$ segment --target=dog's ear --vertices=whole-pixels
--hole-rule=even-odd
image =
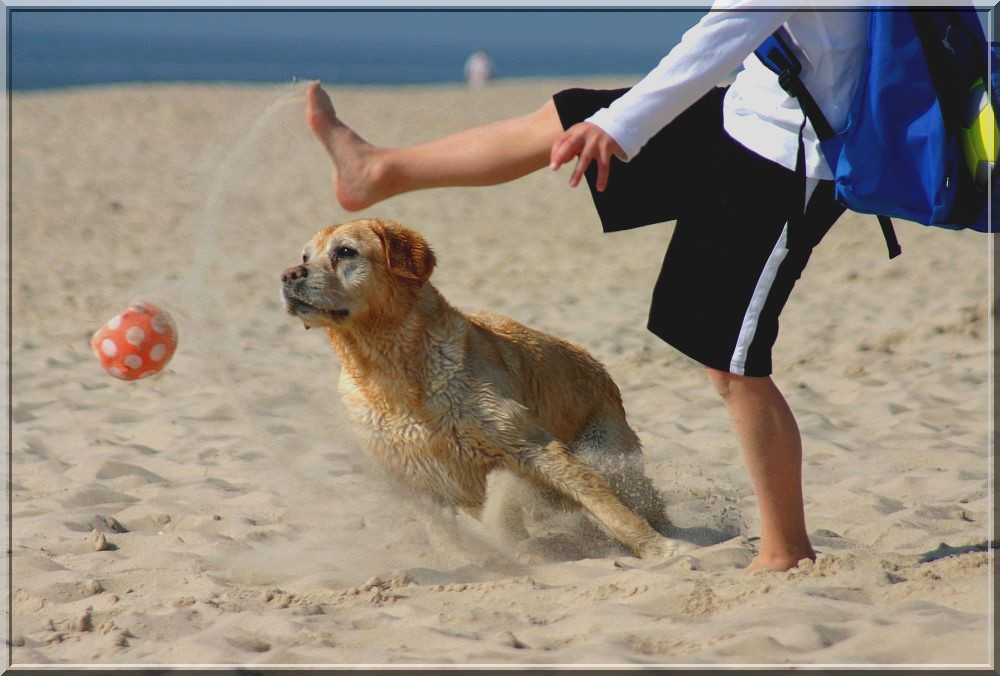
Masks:
[[[436,264],[436,259],[432,250],[424,238],[415,232],[392,222],[378,222],[373,229],[381,240],[385,254],[387,266],[391,274],[405,283],[421,285],[428,281]]]

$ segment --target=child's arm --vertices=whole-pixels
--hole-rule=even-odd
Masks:
[[[755,12],[750,10],[762,4],[760,0],[717,0],[711,12],[685,34],[681,42],[670,51],[657,66],[629,91],[608,107],[598,111],[586,121],[572,127],[555,140],[550,155],[550,166],[554,169],[579,156],[569,183],[575,187],[589,164],[596,160],[598,167],[597,191],[603,191],[607,184],[611,155],[627,161],[634,157],[649,139],[729,74],[769,35],[793,13],[789,10]]]

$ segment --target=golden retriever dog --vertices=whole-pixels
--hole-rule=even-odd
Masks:
[[[677,552],[676,542],[660,535],[649,523],[665,526],[662,501],[642,472],[640,440],[627,423],[619,389],[604,368],[583,349],[490,312],[467,316],[450,305],[429,281],[437,260],[422,236],[393,222],[362,218],[326,228],[314,235],[304,250],[301,263],[282,272],[282,294],[288,313],[299,318],[307,328],[324,328],[341,361],[340,390],[348,415],[364,449],[391,476],[417,491],[481,519],[489,473],[504,469],[540,488],[541,492],[583,508],[638,557],[659,557]],[[510,530],[525,533],[522,522],[508,516],[503,518]]]

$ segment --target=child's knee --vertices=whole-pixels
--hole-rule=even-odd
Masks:
[[[706,371],[709,378],[722,399],[727,402],[733,396],[743,392],[750,394],[763,392],[770,387],[770,378],[766,376],[760,377],[744,376],[706,366]]]
[[[716,369],[710,367],[706,367],[706,372],[709,378],[719,395],[724,400],[728,399],[732,392],[732,388],[734,375],[729,372]]]

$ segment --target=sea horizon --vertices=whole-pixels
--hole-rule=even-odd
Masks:
[[[275,83],[317,79],[334,84],[420,84],[462,82],[465,59],[475,50],[485,51],[493,62],[496,78],[557,77],[642,74],[650,70],[704,12],[691,10],[631,11],[352,11],[340,10],[290,11],[18,10],[10,12],[9,85],[14,92],[102,84],[149,82],[222,82]]]

